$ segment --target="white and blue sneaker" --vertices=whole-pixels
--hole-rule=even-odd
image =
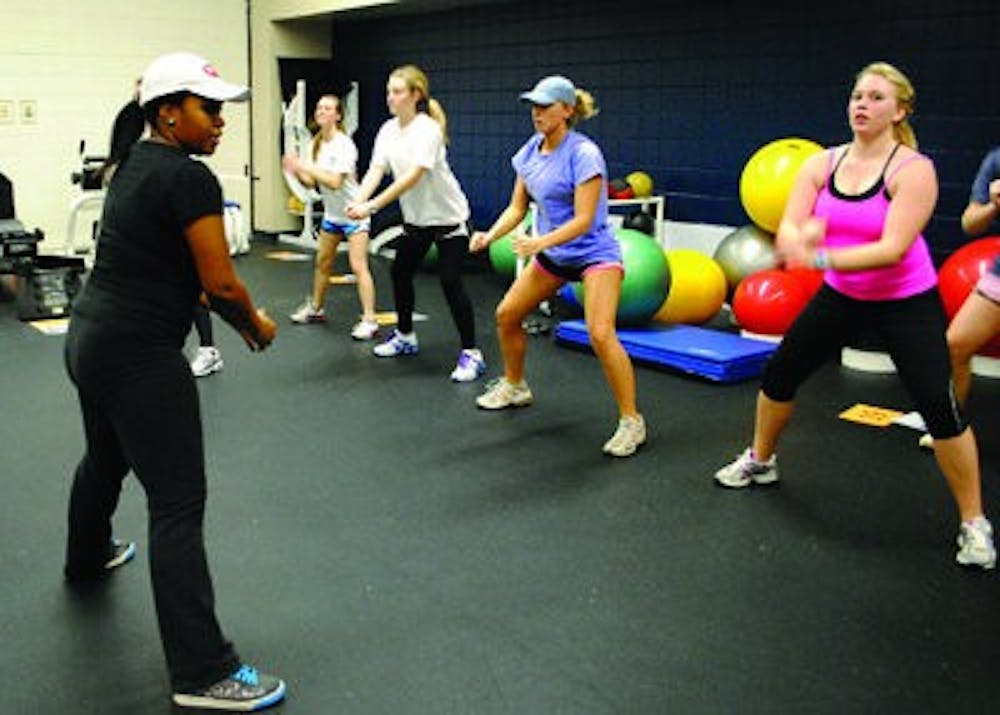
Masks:
[[[127,542],[116,539],[112,539],[110,546],[109,558],[104,562],[104,570],[110,571],[131,561],[134,557],[136,553],[136,544],[133,542]]]
[[[396,328],[386,341],[374,347],[372,352],[379,357],[394,357],[402,355],[416,355],[419,351],[419,344],[415,333],[410,333],[406,336]]]
[[[259,673],[256,669],[248,665],[242,665],[237,671],[228,677],[204,689],[188,693],[175,692],[172,696],[174,704],[181,707],[214,710],[237,711],[255,711],[264,709],[278,703],[285,697],[286,685],[284,681],[274,676]]]
[[[455,368],[450,375],[451,380],[457,382],[472,382],[482,375],[486,369],[486,365],[480,349],[463,349],[460,354]]]

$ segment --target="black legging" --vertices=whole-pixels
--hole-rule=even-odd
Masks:
[[[922,416],[931,435],[943,439],[956,437],[966,429],[967,422],[954,394],[949,353],[945,337],[947,320],[937,288],[905,299],[881,301],[854,300],[824,285],[795,321],[767,365],[764,373],[762,390],[767,397],[780,402],[791,401],[800,385],[827,360],[839,355],[840,350],[866,329],[874,330],[886,343],[901,380]]]
[[[187,691],[206,686],[229,675],[237,668],[240,660],[221,632],[214,610],[214,595],[204,549],[203,528],[206,486],[199,400],[192,373],[179,347],[148,345],[108,334],[100,323],[74,314],[65,351],[66,367],[78,391],[86,439],[86,451],[76,470],[69,504],[66,573],[69,578],[88,578],[100,573],[108,554],[112,517],[118,502],[122,481],[131,468],[146,492],[148,511],[148,553],[158,622],[173,689]]]
[[[193,319],[194,324],[199,340],[200,347],[214,347],[213,329],[210,311],[200,304],[196,306]]]
[[[405,333],[413,331],[413,312],[415,305],[414,275],[433,242],[437,244],[439,257],[438,264],[439,279],[464,350],[476,348],[474,316],[471,302],[464,288],[461,275],[462,262],[468,251],[468,237],[463,235],[449,235],[456,230],[457,226],[421,227],[405,224],[404,233],[397,243],[396,255],[391,271],[399,331]]]

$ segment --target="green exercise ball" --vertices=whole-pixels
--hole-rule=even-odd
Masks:
[[[512,280],[516,276],[517,258],[513,251],[512,242],[513,236],[518,233],[530,234],[531,228],[531,214],[529,213],[522,222],[519,228],[493,241],[488,247],[489,260],[495,272]]]
[[[439,258],[439,253],[437,243],[435,242],[431,244],[429,249],[422,259],[421,266],[423,270],[433,271],[437,269]]]
[[[634,326],[647,324],[663,304],[669,294],[671,279],[669,265],[664,251],[654,239],[637,230],[620,228],[615,233],[621,247],[625,274],[622,283],[616,318],[618,326]],[[580,304],[585,305],[583,282],[574,284],[573,290]]]

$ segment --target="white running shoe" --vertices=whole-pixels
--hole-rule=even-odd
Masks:
[[[192,372],[195,377],[204,377],[221,370],[224,364],[218,349],[210,346],[208,347],[203,346],[198,348],[196,355],[190,364]]]
[[[352,339],[363,341],[370,340],[375,337],[379,329],[379,325],[377,321],[373,320],[369,320],[361,319],[353,328],[351,332]]]
[[[996,552],[992,538],[993,532],[990,522],[984,517],[980,516],[968,522],[961,523],[957,541],[959,548],[955,558],[957,563],[964,566],[973,566],[987,570],[994,569],[996,562]]]
[[[533,400],[533,396],[530,389],[523,379],[517,386],[509,382],[505,377],[501,376],[489,382],[486,387],[486,391],[477,398],[476,402],[478,407],[489,410],[497,410],[509,407],[520,407],[530,405]]]
[[[620,418],[615,434],[603,445],[603,453],[617,457],[628,457],[635,453],[638,448],[646,442],[646,429],[644,418],[640,415],[634,416],[624,416]]]
[[[480,350],[476,349],[463,349],[460,354],[455,368],[450,375],[450,380],[457,382],[470,382],[475,380],[485,372],[486,365]]]
[[[314,308],[311,298],[307,298],[289,317],[295,324],[307,324],[322,323],[326,320],[324,308]]]
[[[751,448],[747,447],[744,451],[736,460],[717,471],[714,476],[715,481],[722,486],[730,488],[743,488],[751,484],[763,485],[772,484],[778,481],[778,471],[776,459],[776,455],[772,454],[771,458],[765,462],[759,462],[751,457]]]

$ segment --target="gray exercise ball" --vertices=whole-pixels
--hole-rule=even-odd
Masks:
[[[772,235],[752,224],[747,224],[726,235],[716,248],[713,257],[723,270],[727,283],[727,296],[731,298],[739,282],[748,275],[775,266],[775,254]]]

